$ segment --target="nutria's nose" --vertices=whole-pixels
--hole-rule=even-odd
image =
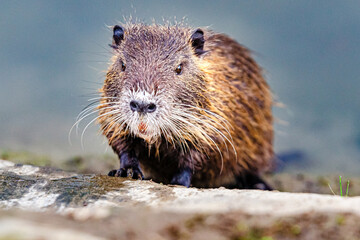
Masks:
[[[149,103],[139,102],[134,100],[130,102],[130,107],[133,112],[138,111],[136,112],[143,113],[151,113],[155,111],[156,109],[156,105],[153,103]]]

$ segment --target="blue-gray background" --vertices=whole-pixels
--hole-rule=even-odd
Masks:
[[[111,40],[111,32],[108,27],[130,16],[150,23],[153,18],[161,23],[163,18],[172,20],[175,16],[179,20],[186,16],[190,26],[209,26],[216,31],[226,33],[254,51],[256,59],[266,71],[266,77],[275,95],[287,107],[273,109],[277,118],[275,145],[278,154],[293,152],[305,161],[291,162],[286,165],[288,170],[297,171],[329,172],[358,174],[360,166],[360,1],[176,1],[9,1],[1,0],[0,5],[0,148],[23,150],[48,154],[54,158],[63,159],[72,155],[79,154],[111,152],[107,147],[102,136],[97,135],[97,126],[92,126],[85,136],[84,149],[81,149],[80,138],[72,134],[72,146],[68,142],[68,133],[77,115],[101,85],[111,52],[107,45]]]

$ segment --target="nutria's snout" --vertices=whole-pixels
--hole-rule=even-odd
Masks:
[[[134,100],[133,99],[130,103],[130,108],[134,113],[135,111],[139,113],[139,114],[143,113],[141,114],[151,113],[155,112],[156,108],[157,108],[155,104],[153,103],[142,102]]]

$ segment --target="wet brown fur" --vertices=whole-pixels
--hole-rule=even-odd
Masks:
[[[123,46],[116,50],[103,87],[101,93],[103,98],[99,106],[100,114],[99,121],[103,133],[116,153],[120,154],[133,148],[146,177],[167,184],[179,168],[189,167],[193,172],[192,185],[200,187],[215,187],[233,183],[236,176],[240,175],[247,170],[257,175],[271,167],[273,159],[272,99],[269,87],[262,75],[261,69],[253,59],[248,50],[227,36],[203,29],[205,39],[204,54],[196,57],[189,41],[194,30],[180,25],[172,26],[129,24],[124,26],[125,32]],[[162,131],[161,137],[151,144],[132,135],[130,131],[123,122],[116,121],[116,114],[111,113],[112,99],[116,99],[124,88],[140,88],[156,92],[167,91],[165,99],[170,108],[187,111],[200,120],[193,119],[189,116],[186,123],[177,124],[178,132]],[[172,75],[174,68],[183,60],[187,61],[183,76],[177,78]],[[126,62],[128,72],[121,72],[120,59]],[[185,104],[196,107],[188,109]]]

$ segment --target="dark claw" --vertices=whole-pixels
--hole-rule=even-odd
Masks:
[[[111,170],[108,174],[108,176],[114,177],[116,175],[117,171],[116,168],[115,170]]]
[[[140,169],[137,169],[133,168],[132,171],[132,178],[134,179],[138,179],[143,180],[144,178],[144,176]]]
[[[174,176],[171,181],[171,184],[176,185],[182,185],[186,187],[189,187],[191,183],[192,174],[190,169],[184,169],[184,170]]]
[[[273,190],[273,188],[269,185],[258,175],[253,173],[247,172],[237,177],[237,186],[235,186],[235,188],[246,189],[250,189],[269,190]]]
[[[117,172],[115,176],[118,177],[127,177],[128,176],[128,172],[126,168],[120,168]]]
[[[274,189],[268,185],[268,184],[264,182],[262,183],[258,183],[252,186],[254,186],[254,189],[265,190],[270,190],[270,191]]]

